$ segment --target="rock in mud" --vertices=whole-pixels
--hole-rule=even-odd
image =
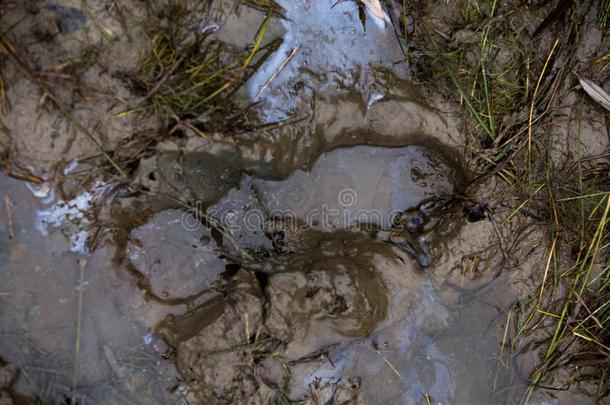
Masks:
[[[46,7],[55,17],[57,26],[60,32],[69,32],[81,29],[87,24],[87,16],[84,11],[77,8],[51,4]]]

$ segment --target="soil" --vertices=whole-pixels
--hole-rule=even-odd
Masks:
[[[20,68],[0,47],[0,67],[9,108],[0,115],[0,156],[5,157],[0,178],[0,353],[11,366],[0,361],[0,403],[20,403],[26,394],[45,403],[293,403],[513,403],[523,397],[544,348],[538,345],[548,328],[508,344],[517,327],[515,305],[537,294],[546,259],[545,230],[534,213],[513,215],[521,201],[499,176],[479,177],[474,171],[473,142],[453,103],[443,98],[442,87],[422,86],[424,60],[407,61],[395,30],[370,14],[362,22],[356,1],[279,1],[282,16],[273,15],[261,46],[283,39],[270,58],[226,101],[236,109],[249,107],[257,125],[222,132],[216,122],[209,131],[168,128],[162,117],[139,109],[143,97],[131,80],[152,43],[144,24],[164,13],[165,2],[54,1],[0,2],[0,35],[9,39],[25,60]],[[266,13],[240,2],[204,2],[191,8],[183,30],[195,36],[207,33],[237,55],[254,42]],[[594,119],[577,126],[571,121],[553,129],[556,140],[548,155],[557,166],[607,156],[610,139],[606,120]],[[559,373],[551,386],[568,386],[564,392],[537,390],[532,403],[594,402],[603,396],[581,368]],[[585,10],[587,46],[577,51],[581,58],[598,56],[604,40],[590,7]],[[459,7],[431,1],[420,12],[441,24],[459,16]],[[565,107],[556,116],[574,116],[576,102],[591,116],[598,107],[577,101],[578,89],[566,88]],[[528,7],[511,22],[541,19],[540,7]],[[467,28],[451,35],[457,46],[469,40]],[[205,123],[208,117],[190,117],[183,122]],[[552,46],[548,33],[540,41],[541,48]],[[32,80],[32,71],[42,75],[45,81]],[[406,31],[417,32],[413,17]]]

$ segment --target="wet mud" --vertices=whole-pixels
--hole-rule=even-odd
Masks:
[[[0,403],[4,405],[40,403],[35,398],[23,396],[15,392],[12,388],[18,377],[18,372],[16,368],[7,364],[0,358]]]
[[[20,323],[29,346],[54,357],[38,364],[40,357],[27,350],[13,350],[11,357],[33,378],[19,381],[19,388],[47,400],[71,396],[72,379],[78,381],[77,398],[90,401],[150,402],[273,403],[291,401],[329,403],[350,401],[417,403],[425,392],[438,401],[451,401],[461,380],[472,384],[436,338],[450,323],[451,313],[436,292],[429,276],[422,270],[436,262],[431,248],[443,242],[461,211],[455,207],[467,179],[457,148],[462,138],[451,118],[428,104],[419,89],[403,80],[409,72],[397,63],[403,53],[385,29],[370,19],[364,32],[355,5],[343,1],[331,17],[326,2],[282,3],[287,19],[279,20],[265,41],[282,36],[282,46],[237,95],[256,102],[261,124],[252,130],[236,133],[207,133],[205,138],[192,131],[160,140],[152,137],[132,142],[119,139],[138,119],[111,120],[120,128],[101,126],[103,146],[122,145],[119,157],[153,144],[138,161],[131,184],[93,182],[85,187],[68,179],[58,194],[50,183],[24,188],[12,180],[3,179],[12,201],[29,201],[37,213],[33,223],[21,209],[3,217],[3,233],[28,231],[2,245],[2,261],[8,281],[3,324]],[[13,163],[43,177],[48,177],[58,156],[27,154],[35,139],[25,138],[13,145]],[[228,44],[243,46],[243,19],[261,20],[261,12],[243,7],[215,34]],[[90,169],[86,160],[69,160],[95,153],[95,148],[81,147],[57,136],[65,175]],[[81,35],[83,20],[77,9],[52,8],[61,35]],[[41,268],[35,287],[19,275],[21,267]],[[23,132],[22,114],[13,113],[5,122],[13,131]],[[369,38],[369,52],[347,50],[362,36]],[[276,78],[269,81],[287,54],[298,47],[294,57]],[[48,247],[38,255],[26,254],[33,242]],[[61,302],[62,309],[41,306],[40,298]],[[109,76],[110,84],[127,93],[126,83]],[[308,19],[297,22],[303,5],[311,9]],[[126,106],[118,104],[105,109],[104,114],[120,112]],[[18,298],[11,293],[27,286],[32,293]],[[3,336],[3,347],[15,345],[16,336]],[[330,19],[331,33],[320,27],[320,18]],[[72,358],[80,366],[74,373],[66,368]],[[17,308],[27,308],[30,315],[19,318]],[[75,354],[74,338],[85,340]],[[52,282],[55,287],[43,294],[44,284]],[[329,59],[331,49],[346,49]],[[94,385],[99,381],[111,381],[98,389]],[[86,116],[96,120],[97,109]],[[14,89],[30,86],[22,81]]]
[[[180,31],[188,38],[208,37],[236,55],[255,46],[272,48],[267,57],[253,60],[261,65],[226,102],[231,108],[249,110],[248,119],[233,111],[225,132],[213,115],[178,117],[170,128],[149,111],[141,114],[142,95],[137,90],[138,54],[150,51],[150,39],[139,24],[126,24],[121,19],[147,20],[155,6],[166,11],[164,2],[132,3],[117,17],[106,2],[93,1],[77,6],[63,0],[28,9],[13,6],[0,16],[3,26],[15,25],[11,37],[29,57],[26,66],[67,83],[59,94],[74,117],[44,103],[56,94],[11,64],[5,64],[12,110],[0,116],[11,135],[0,132],[0,149],[8,158],[0,177],[0,353],[11,365],[0,362],[0,403],[29,403],[16,392],[34,396],[44,403],[126,403],[327,404],[514,403],[525,391],[536,360],[526,346],[516,353],[507,350],[515,300],[527,300],[542,276],[535,271],[545,259],[540,243],[544,236],[532,218],[501,222],[515,212],[506,190],[493,178],[474,179],[464,158],[470,140],[439,95],[412,82],[413,70],[392,26],[369,14],[363,19],[357,1],[280,1],[278,10],[262,13],[259,2],[212,2],[194,6]],[[83,43],[94,43],[95,63],[86,63]],[[267,18],[266,33],[258,45],[252,45]],[[119,161],[125,176],[115,173],[114,160]],[[583,126],[588,135],[600,128]]]
[[[177,350],[177,367],[185,381],[192,382],[200,399],[218,402],[247,402],[248,397],[273,392],[275,396],[282,395],[292,400],[313,400],[315,390],[331,385],[354,384],[340,372],[347,367],[356,367],[349,372],[359,381],[365,369],[356,366],[363,346],[372,352],[377,340],[401,323],[416,327],[419,304],[426,293],[426,284],[422,275],[405,253],[385,243],[373,240],[367,235],[346,231],[326,233],[305,228],[300,223],[298,236],[286,237],[295,249],[289,254],[282,254],[252,263],[244,263],[221,293],[183,315],[167,317],[156,330]],[[431,310],[421,327],[435,329],[434,322],[442,326],[442,306],[438,303],[441,312]],[[278,220],[273,227],[287,234],[294,233],[294,224]],[[282,363],[298,366],[286,376]],[[375,382],[365,378],[367,393]],[[342,389],[331,396],[345,395]],[[338,400],[330,396],[325,401]]]
[[[381,100],[369,107],[364,102],[348,96],[334,96],[328,100],[320,100],[315,103],[316,108],[313,117],[294,124],[275,124],[272,128],[232,135],[212,133],[210,141],[193,136],[181,141],[160,145],[159,149],[179,150],[185,153],[200,152],[228,162],[233,166],[263,178],[279,178],[286,177],[295,170],[312,162],[322,153],[341,147],[360,145],[364,144],[387,147],[422,144],[426,145],[433,144],[439,149],[445,149],[448,155],[455,157],[455,150],[450,149],[459,145],[461,138],[454,127],[437,111],[410,99],[388,96],[387,100]]]

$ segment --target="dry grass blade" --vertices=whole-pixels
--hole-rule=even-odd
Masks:
[[[552,48],[546,60],[543,68],[540,74],[533,94],[529,112],[528,129],[528,165],[530,164],[531,158],[532,140],[534,111],[538,93],[542,81],[549,65],[549,63],[559,43],[559,38],[554,43]]]
[[[274,2],[262,1],[246,3],[265,10],[267,14],[257,33],[253,44],[242,51],[231,50],[219,42],[209,38],[210,33],[206,31],[196,35],[183,28],[190,17],[189,9],[183,4],[175,3],[168,9],[159,11],[158,24],[152,24],[147,31],[151,41],[150,51],[142,58],[139,68],[130,74],[135,90],[144,94],[137,105],[119,115],[125,115],[149,111],[158,116],[168,128],[174,128],[182,122],[189,122],[192,127],[204,132],[219,131],[228,132],[241,129],[249,119],[245,116],[228,121],[225,117],[235,115],[236,106],[231,97],[252,75],[277,48],[281,42],[279,38],[264,45],[265,36],[272,17],[278,9],[271,6]]]
[[[610,111],[610,96],[605,90],[595,83],[587,79],[583,78],[579,78],[579,82],[585,92],[593,99],[607,110]]]
[[[9,106],[8,99],[6,93],[6,88],[4,76],[3,66],[0,63],[0,113],[5,115],[8,114],[9,110]]]
[[[86,259],[81,259],[79,262],[79,291],[77,308],[76,331],[74,354],[74,361],[72,385],[72,403],[76,403],[76,389],[78,381],[79,364],[81,343],[82,316],[83,308],[84,286],[84,275],[87,264]]]
[[[610,0],[601,0],[597,3],[599,4],[598,15],[598,25],[602,28],[606,27],[608,20],[609,15],[610,17]]]
[[[284,9],[274,1],[270,0],[241,0],[242,3],[246,5],[257,9],[266,12],[271,13],[281,18],[285,18],[283,14]]]
[[[300,48],[300,44],[292,50],[278,68],[260,88],[255,96],[255,99],[258,99],[260,96],[283,70],[294,57]]]
[[[9,233],[9,238],[11,239],[15,239],[14,223],[13,222],[12,210],[13,204],[8,195],[6,195],[4,200],[5,204],[5,207],[7,215],[7,222]]]
[[[373,346],[374,351],[378,354],[381,358],[392,371],[395,375],[396,374],[399,379],[404,382],[405,381],[401,374],[400,373],[396,368],[382,353],[377,346]]]

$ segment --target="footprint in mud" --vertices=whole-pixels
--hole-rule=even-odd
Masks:
[[[344,371],[358,362],[364,345],[366,356],[373,352],[374,342],[405,331],[404,320],[417,321],[420,311],[416,303],[426,302],[426,287],[422,276],[403,252],[387,244],[373,240],[365,234],[347,231],[319,232],[300,224],[300,250],[253,263],[245,263],[222,292],[183,315],[169,317],[159,325],[156,331],[177,349],[177,369],[201,400],[225,403],[242,403],[255,396],[263,403],[268,403],[278,391],[293,386],[290,398],[296,400],[307,395],[309,373],[295,373],[287,381],[280,363],[298,367],[310,362],[318,369],[321,382],[345,385]],[[444,323],[443,310],[436,305],[428,310],[426,323]],[[316,362],[321,358],[325,359],[322,366]],[[277,224],[285,228],[295,224]],[[339,393],[328,390],[330,397]]]
[[[278,181],[256,179],[252,181],[271,217],[295,217],[310,225],[323,230],[344,229],[359,223],[375,225],[383,229],[389,229],[398,213],[415,208],[430,199],[450,195],[458,187],[461,180],[460,175],[442,154],[424,146],[410,146],[398,148],[389,148],[369,146],[355,146],[348,148],[340,148],[323,154],[308,168],[297,170],[284,180]]]
[[[443,328],[449,316],[413,259],[426,266],[432,260],[426,241],[437,222],[436,211],[460,187],[461,173],[439,153],[423,147],[387,148],[360,146],[325,153],[308,169],[297,170],[285,180],[275,181],[244,177],[240,185],[207,211],[234,232],[236,242],[251,253],[244,256],[225,245],[223,256],[235,264],[222,275],[227,280],[203,299],[194,300],[185,314],[169,316],[157,326],[157,333],[176,349],[176,364],[179,372],[199,400],[220,403],[268,402],[280,395],[290,400],[312,400],[312,389],[322,402],[356,397],[393,400],[416,393],[422,386],[405,387],[402,378],[395,379],[394,372],[411,376],[411,382],[436,380],[436,398],[449,398],[453,389],[446,366],[448,361],[426,336]],[[385,393],[378,393],[373,383],[380,375],[395,382],[385,384]],[[335,221],[327,221],[320,215],[336,212]],[[411,364],[423,361],[426,365],[415,370]]]
[[[377,239],[386,241],[400,247],[411,255],[425,268],[432,262],[429,245],[434,234],[434,228],[452,195],[458,192],[464,180],[462,170],[443,154],[433,149],[422,146],[410,146],[398,148],[390,148],[367,146],[356,146],[349,148],[341,148],[322,154],[310,167],[297,170],[284,180],[266,180],[245,176],[239,187],[231,191],[208,211],[236,235],[239,242],[245,247],[255,248],[263,242],[260,237],[265,231],[265,222],[270,218],[288,218],[302,222],[313,228],[325,231],[356,228],[371,233]],[[271,239],[284,236],[271,234]]]

